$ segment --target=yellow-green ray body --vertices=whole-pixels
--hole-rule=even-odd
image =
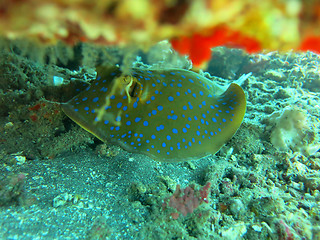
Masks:
[[[128,151],[145,154],[158,161],[172,162],[198,159],[217,152],[223,144],[231,138],[239,127],[244,117],[246,106],[246,100],[242,88],[233,82],[226,91],[217,95],[217,88],[212,81],[194,72],[180,69],[156,70],[133,69],[132,75],[123,76],[118,67],[97,67],[97,79],[85,90],[68,102],[62,105],[62,109],[68,116],[82,127],[104,141],[112,142],[119,145]]]

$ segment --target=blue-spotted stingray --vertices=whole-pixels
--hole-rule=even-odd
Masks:
[[[170,162],[185,161],[203,158],[208,155],[216,153],[235,133],[241,124],[244,117],[246,106],[245,94],[240,86],[233,83],[223,92],[211,81],[203,76],[192,71],[180,69],[157,70],[145,69],[133,69],[131,75],[124,75],[118,67],[101,67],[97,68],[97,78],[83,91],[66,103],[62,104],[63,111],[74,121],[86,130],[90,132],[103,141],[117,144],[128,151],[145,154],[158,161]]]

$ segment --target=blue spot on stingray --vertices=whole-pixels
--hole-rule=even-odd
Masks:
[[[194,119],[197,120],[198,119],[197,116],[194,116]]]
[[[178,116],[176,115],[172,115],[172,120],[177,120]]]
[[[183,110],[187,110],[187,106],[183,106]]]
[[[202,90],[201,92],[200,90],[199,93],[202,97],[203,94]]]
[[[194,93],[191,95],[195,98],[196,98],[196,94]]]
[[[152,114],[155,115],[157,114],[157,111],[156,110],[152,110]]]
[[[148,126],[148,121],[144,121],[143,125],[146,126]]]
[[[182,130],[185,134],[187,131],[187,129],[186,128],[182,128]]]
[[[163,74],[160,74],[161,77],[167,77]]]
[[[86,97],[85,96],[82,100],[83,101],[85,101],[89,98]]]
[[[201,115],[203,116],[201,117],[206,118],[206,115],[204,114]]]
[[[180,143],[178,141],[177,146],[179,150],[180,148]]]
[[[155,90],[155,94],[159,94],[159,91],[157,90]]]
[[[187,126],[185,127],[190,128],[190,125],[188,124],[185,125]]]
[[[152,87],[156,87],[156,84],[152,83]]]
[[[119,122],[121,121],[121,116],[117,116],[115,120]]]
[[[138,104],[139,103],[135,102],[133,104],[133,108],[137,108]]]
[[[221,128],[218,128],[218,131],[221,132]]]
[[[166,140],[171,140],[171,136],[169,135],[168,134],[166,138],[168,139]]]
[[[172,130],[173,133],[177,134],[178,132],[178,130],[174,128]]]
[[[93,102],[97,102],[99,99],[100,98],[96,97],[93,99]]]
[[[195,138],[192,138],[192,142],[195,142]]]
[[[124,97],[123,95],[123,99],[127,99],[127,98],[126,94]]]
[[[163,84],[166,88],[167,84],[164,82],[163,83]]]
[[[117,108],[121,108],[122,104],[120,101],[117,105]]]
[[[128,107],[126,106],[124,106],[123,109],[123,111],[126,111]]]
[[[217,122],[216,118],[213,117],[212,120],[213,122]]]
[[[192,118],[190,117],[187,118],[189,119],[187,120],[192,121]]]
[[[181,75],[182,78],[187,78],[183,75]]]
[[[89,109],[89,107],[85,107],[84,110],[88,111]]]
[[[151,100],[155,100],[155,96],[151,96]]]
[[[205,123],[204,120],[204,119],[202,119],[200,120],[203,125]]]
[[[202,105],[206,105],[206,102],[204,101],[203,100]]]
[[[219,117],[219,114],[218,113],[214,114],[218,117]]]
[[[160,111],[162,111],[163,110],[163,106],[159,106],[156,108]]]
[[[175,75],[175,73],[174,72],[170,72],[171,75]]]
[[[91,113],[95,113],[95,112],[94,108],[92,111],[91,109]]]
[[[139,122],[141,119],[142,118],[136,117],[135,120],[135,122]]]
[[[178,82],[177,87],[182,87],[182,85],[183,84],[179,83]]]
[[[127,121],[126,124],[127,125],[131,125],[131,121]]]
[[[173,101],[175,99],[171,96],[169,96],[168,99],[169,101]]]
[[[104,124],[108,124],[109,122],[110,121],[106,120],[105,119]]]
[[[157,137],[155,135],[151,135],[151,138],[154,139]]]
[[[160,153],[160,150],[157,150],[158,153]]]
[[[114,129],[117,131],[121,128],[118,126]]]
[[[115,99],[115,95],[113,95],[109,98],[111,99]]]
[[[200,135],[200,131],[197,130],[196,133],[199,137]]]
[[[100,90],[100,91],[105,92],[107,92],[108,89],[104,87],[103,86]]]
[[[226,119],[223,118],[222,121],[225,122],[226,122]]]
[[[138,137],[138,133],[135,133],[134,136],[137,137]]]
[[[180,92],[176,92],[176,95],[179,96],[180,96]]]
[[[195,82],[191,79],[188,80],[192,83],[193,83]]]

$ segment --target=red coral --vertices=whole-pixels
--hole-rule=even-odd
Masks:
[[[211,182],[208,182],[203,188],[199,190],[195,190],[195,186],[193,185],[187,187],[183,190],[181,189],[179,183],[176,187],[176,189],[172,196],[169,199],[169,206],[176,209],[179,213],[173,213],[171,215],[173,219],[177,219],[178,218],[180,213],[184,216],[185,216],[189,213],[193,213],[193,212],[202,202],[208,203],[208,198],[209,190],[211,186]],[[166,205],[165,203],[164,206]]]
[[[226,26],[217,26],[219,27],[212,28],[202,32],[194,33],[190,36],[183,36],[178,38],[174,38],[170,40],[173,48],[174,49],[181,54],[187,54],[192,61],[193,64],[198,67],[209,60],[210,60],[211,56],[211,48],[219,46],[223,46],[241,48],[245,49],[248,53],[252,53],[260,51],[261,49],[260,43],[257,40],[250,36],[245,35],[239,31],[233,30]]]

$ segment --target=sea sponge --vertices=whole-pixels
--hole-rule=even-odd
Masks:
[[[306,155],[312,155],[320,149],[320,144],[313,144],[317,138],[315,132],[312,128],[312,124],[310,123],[308,113],[302,110],[290,107],[287,107],[281,111],[274,112],[270,117],[269,121],[275,125],[271,132],[270,140],[274,147],[278,148],[280,150],[286,150],[290,149],[295,152],[300,152]]]

